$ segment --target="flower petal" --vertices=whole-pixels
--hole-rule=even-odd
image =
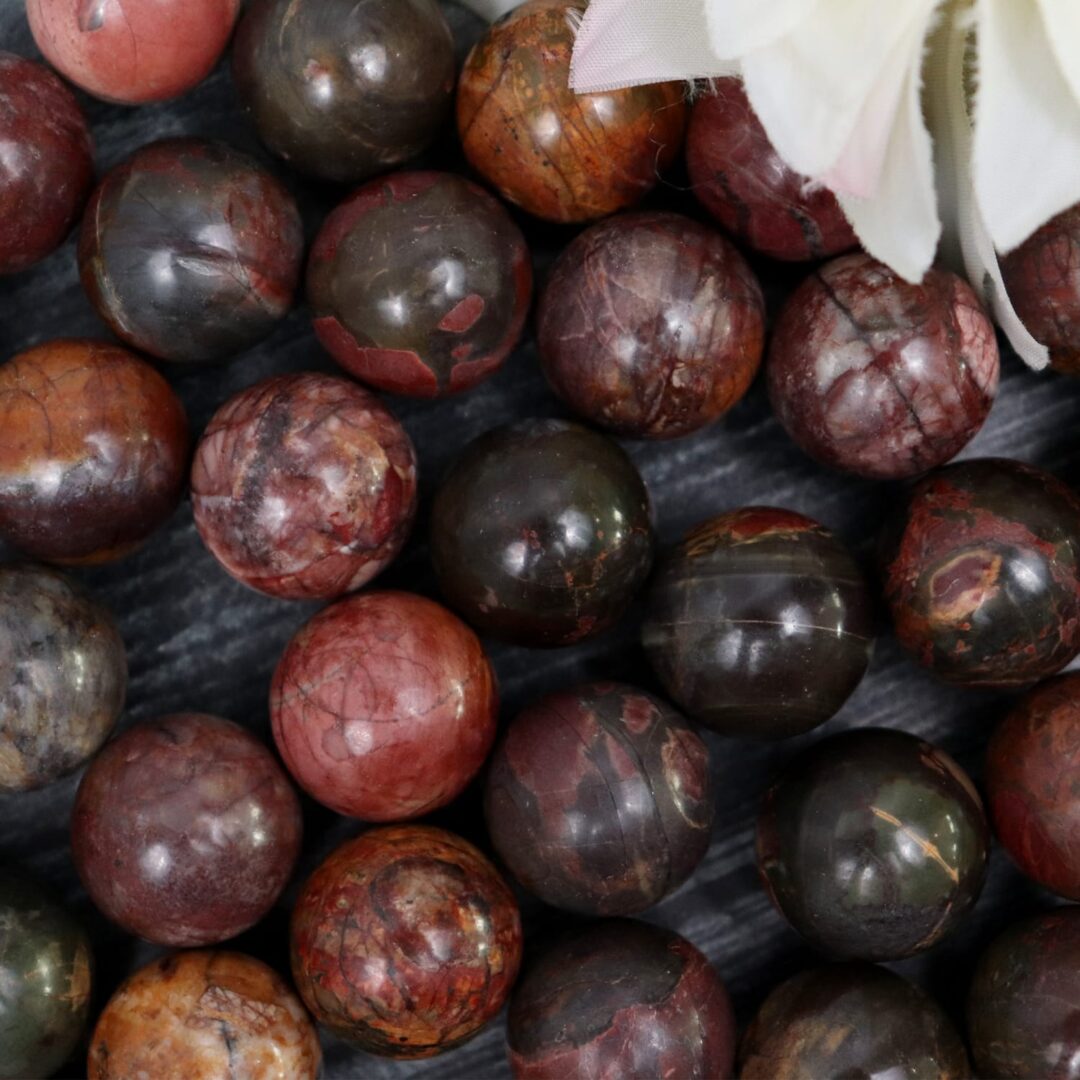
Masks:
[[[975,189],[981,213],[997,251],[1007,254],[1049,219],[1080,200],[1080,107],[1058,64],[1042,19],[1033,18],[1029,5],[1010,0],[978,0],[979,81],[974,120],[973,165]]]
[[[493,21],[500,17],[507,12],[518,6],[521,0],[459,0],[463,5],[483,17]]]
[[[571,62],[570,87],[579,92],[596,92],[652,82],[715,77],[736,74],[737,67],[717,57],[712,50],[706,30],[704,0],[601,0],[593,0],[583,13]]]
[[[909,281],[920,282],[933,263],[942,229],[937,210],[932,144],[924,121],[921,101],[922,33],[917,35],[917,49],[906,49],[907,63],[897,102],[895,119],[884,147],[879,181],[871,197],[839,196],[842,207],[867,251]]]
[[[749,52],[769,44],[791,31],[810,16],[815,8],[824,6],[822,0],[709,0],[704,0],[708,23],[708,30],[716,55],[736,60]]]
[[[887,144],[878,133],[891,127],[894,116],[863,112],[872,94],[882,101],[899,100],[898,92],[886,93],[881,86],[883,78],[894,78],[901,87],[909,63],[895,54],[906,43],[921,58],[922,42],[940,0],[907,0],[891,4],[869,4],[864,0],[829,0],[813,10],[814,15],[771,44],[744,56],[742,65],[748,96],[778,152],[795,170],[818,178],[834,167],[844,153],[854,154],[853,141],[866,144],[861,156],[864,173],[877,179]],[[714,40],[714,48],[719,51],[723,44]]]
[[[1071,87],[1074,97],[1080,102],[1080,4],[1075,0],[1038,0],[1048,40],[1054,50],[1063,75]]]

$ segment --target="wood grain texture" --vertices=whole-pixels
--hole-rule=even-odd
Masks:
[[[651,921],[676,930],[707,954],[730,989],[743,1025],[776,983],[817,961],[785,925],[758,884],[753,856],[753,826],[761,797],[776,769],[808,741],[858,724],[899,727],[942,745],[980,780],[985,743],[1013,698],[941,686],[903,655],[883,622],[872,670],[838,716],[813,736],[765,747],[705,734],[716,758],[717,822],[710,852],[686,886],[647,915]],[[267,691],[274,666],[287,641],[316,608],[252,594],[225,574],[199,541],[187,503],[141,551],[112,567],[78,571],[76,575],[115,611],[130,654],[132,683],[123,726],[164,713],[196,709],[233,718],[268,739]],[[810,462],[787,438],[771,414],[762,380],[719,424],[672,444],[626,444],[651,488],[662,542],[668,547],[702,518],[748,504],[783,506],[808,515],[837,533],[869,568],[878,524],[897,499],[899,487],[839,477]],[[474,391],[444,402],[389,401],[417,444],[421,465],[421,519],[402,557],[380,579],[379,588],[408,588],[437,596],[425,544],[432,491],[464,444],[495,425],[530,415],[567,415],[544,384],[531,331],[502,371]],[[93,934],[99,966],[98,1010],[124,977],[158,953],[108,926],[79,887],[66,847],[67,821],[78,777],[42,791],[0,799],[0,860],[22,862],[59,887]],[[966,456],[1011,455],[1055,471],[1068,482],[1080,481],[1080,381],[1032,373],[1007,353],[1001,391],[986,427],[965,452]],[[224,66],[196,91],[168,106],[129,110],[80,99],[89,108],[102,172],[154,138],[179,135],[222,138],[259,155],[257,137],[243,122]],[[659,693],[638,642],[640,605],[616,631],[567,650],[543,654],[510,646],[492,646],[507,718],[544,693],[587,679],[620,679]],[[935,992],[952,1016],[959,1018],[976,954],[1014,917],[1051,905],[1051,896],[1023,879],[996,847],[987,886],[971,917],[941,947],[896,968]],[[74,245],[70,242],[26,274],[0,280],[0,359],[56,334],[107,336],[78,284]],[[170,376],[189,412],[195,436],[227,397],[268,375],[308,369],[336,370],[313,339],[309,313],[302,306],[289,316],[266,343],[223,368]],[[502,1026],[497,1021],[466,1047],[431,1061],[399,1064],[369,1058],[324,1034],[328,1079],[504,1080],[508,1075]],[[307,842],[291,886],[266,922],[228,946],[267,959],[282,973],[288,972],[288,913],[301,883],[324,857],[359,827],[305,802]],[[486,846],[476,786],[432,820]],[[20,3],[0,4],[0,45],[35,57]],[[320,191],[288,178],[301,203],[308,241],[341,192]],[[803,271],[758,262],[772,314]],[[522,223],[534,248],[541,282],[556,251],[540,242],[565,244],[575,234]],[[563,924],[564,918],[525,899],[523,907],[528,935]],[[697,214],[689,195],[663,187],[649,205]],[[459,41],[459,61],[479,22],[448,6]],[[458,158],[444,149],[423,165],[457,167]]]

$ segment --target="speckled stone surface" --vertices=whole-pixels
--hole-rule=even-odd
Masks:
[[[647,914],[649,920],[678,931],[706,954],[731,992],[740,1023],[746,1024],[772,987],[815,960],[768,902],[753,865],[753,827],[759,801],[776,770],[809,740],[858,725],[899,726],[942,745],[978,780],[994,722],[1009,706],[995,694],[945,686],[911,663],[883,623],[870,671],[841,711],[814,735],[779,745],[704,736],[714,755],[717,829],[713,845],[686,885]],[[196,534],[189,504],[184,504],[147,546],[121,562],[76,573],[115,613],[130,653],[131,685],[123,726],[171,712],[194,710],[233,717],[265,739],[269,737],[268,688],[280,652],[319,604],[283,602],[252,592],[223,572]],[[626,444],[651,490],[661,545],[672,546],[697,522],[733,508],[755,504],[787,507],[824,524],[870,568],[874,536],[899,495],[897,489],[831,473],[814,464],[782,434],[759,380],[719,425],[674,442]],[[500,372],[467,394],[440,402],[391,399],[422,460],[419,524],[399,558],[379,579],[377,587],[415,590],[439,598],[427,551],[427,520],[437,483],[467,443],[493,426],[529,415],[569,415],[545,385],[530,332]],[[24,863],[58,887],[94,937],[102,999],[159,951],[130,938],[92,909],[66,852],[68,818],[77,782],[75,776],[46,789],[0,799],[0,846],[6,859]],[[964,453],[968,456],[1018,455],[1075,483],[1079,478],[1080,382],[1031,373],[1006,352],[1001,390],[989,422]],[[492,643],[507,718],[551,691],[594,679],[618,679],[662,695],[639,642],[642,604],[609,634],[551,654]],[[104,172],[153,139],[182,135],[224,139],[258,156],[259,142],[236,104],[227,64],[188,96],[167,106],[123,110],[83,98],[98,147],[98,167]],[[961,1016],[974,953],[1010,920],[1049,904],[1050,896],[1025,878],[995,844],[984,894],[967,919],[935,949],[898,967],[937,994],[954,1020]],[[79,286],[73,240],[28,272],[0,279],[0,307],[19,316],[0,319],[0,357],[6,358],[57,333],[104,336],[105,331]],[[264,343],[220,369],[169,375],[188,411],[196,437],[227,398],[267,376],[309,370],[338,373],[312,334],[309,311],[299,306]],[[324,1032],[327,1080],[508,1080],[503,1023],[495,1021],[466,1046],[433,1060],[401,1063],[372,1058]],[[305,799],[306,845],[293,883],[263,923],[234,944],[287,972],[287,916],[299,882],[358,826]],[[480,794],[475,785],[431,820],[484,843]],[[344,192],[288,180],[301,203],[308,240]],[[0,4],[0,40],[12,51],[36,56],[19,3]],[[537,258],[538,281],[543,282],[564,238],[517,215]],[[771,314],[804,273],[757,263]],[[566,924],[558,915],[525,897],[521,905],[529,936]],[[480,28],[479,21],[447,3],[461,58]],[[687,195],[661,187],[646,201],[649,208],[694,212]],[[423,166],[457,169],[462,159],[445,146]],[[85,1061],[74,1061],[67,1074],[79,1076]]]

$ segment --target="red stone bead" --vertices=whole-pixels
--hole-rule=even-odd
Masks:
[[[239,0],[36,0],[27,0],[27,16],[35,41],[48,61],[70,80],[97,97],[124,105],[166,100],[192,89],[211,71],[227,44],[240,7]]]
[[[416,507],[416,456],[407,433],[374,395],[346,380],[312,372],[267,378],[234,396],[211,419],[196,452],[192,473],[192,496],[196,526],[207,547],[235,579],[271,596],[295,599],[332,598],[359,588],[385,568],[399,552],[409,534]]]
[[[422,597],[402,592],[371,592],[339,602],[315,616],[291,641],[274,672],[270,703],[274,737],[286,765],[303,788],[323,804],[340,813],[373,821],[394,821],[420,816],[455,799],[480,768],[494,740],[499,699],[493,669],[476,635],[444,607]]]
[[[75,98],[67,88],[48,68],[7,52],[0,52],[0,170],[0,275],[22,270],[46,256],[64,241],[84,205],[93,180],[93,146],[87,122]]]
[[[717,80],[713,92],[702,95],[692,107],[687,140],[687,162],[693,191],[705,208],[727,229],[758,252],[778,259],[798,261],[826,258],[858,246],[858,240],[833,193],[791,169],[777,153],[747,98],[741,80],[729,78]]]
[[[974,437],[985,421],[995,398],[999,379],[999,354],[994,328],[970,286],[953,273],[932,269],[919,286],[906,282],[884,265],[862,253],[838,258],[810,276],[787,301],[775,328],[766,368],[771,401],[781,423],[803,451],[829,467],[873,479],[897,479],[919,475],[950,460]]]
[[[555,392],[582,416],[623,436],[669,439],[693,432],[723,414],[745,395],[761,363],[764,337],[764,303],[757,279],[735,247],[718,232],[677,214],[649,212],[615,216],[582,233],[562,254],[552,270],[539,309],[538,342],[545,373]]]
[[[1049,681],[1027,695],[997,729],[988,750],[985,782],[990,810],[998,838],[1022,871],[1045,887],[1074,900],[1080,900],[1080,675],[1072,674]]]
[[[498,1013],[510,992],[520,965],[522,941],[519,913],[513,895],[492,865],[470,844],[451,833],[427,826],[407,825],[375,829],[342,845],[322,863],[305,885],[294,908],[291,929],[292,970],[299,991],[318,1021],[336,1034],[373,1053],[400,1058],[427,1058],[465,1043]]]
[[[229,720],[186,712],[137,725],[118,736],[94,760],[82,778],[72,814],[72,854],[82,882],[96,905],[113,921],[148,940],[171,946],[194,946],[220,942],[250,928],[270,910],[287,882],[300,850],[302,825],[299,802],[290,782],[268,749],[248,731]]]

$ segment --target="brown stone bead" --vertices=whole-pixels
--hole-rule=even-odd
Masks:
[[[120,557],[138,546],[173,513],[185,485],[189,443],[188,426],[183,406],[164,378],[152,367],[124,348],[94,341],[56,340],[26,350],[0,368],[0,535],[35,558],[62,563],[97,563]]]
[[[655,184],[661,171],[673,161],[681,148],[685,126],[684,84],[675,81],[578,96],[569,86],[570,57],[575,42],[570,17],[585,7],[579,0],[530,0],[496,23],[473,49],[465,63],[459,83],[457,103],[458,128],[467,159],[505,198],[538,217],[557,222],[580,222],[596,219],[637,203]]]
[[[344,844],[328,857],[306,883],[294,908],[291,931],[292,969],[299,991],[318,1021],[339,1036],[372,1053],[399,1058],[427,1058],[465,1043],[496,1015],[506,1001],[520,966],[522,939],[518,909],[512,893],[491,864],[471,844],[444,830],[416,824],[378,828]]]
[[[150,963],[126,980],[108,1002],[93,1033],[88,1058],[88,1080],[222,1080],[227,1077],[248,1080],[316,1080],[321,1070],[321,1051],[315,1028],[299,1000],[282,977],[261,961],[236,952],[206,950],[176,953]]]

